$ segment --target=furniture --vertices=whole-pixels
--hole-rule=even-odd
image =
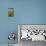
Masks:
[[[25,40],[32,39],[32,41],[36,41],[40,40],[38,41],[44,40],[45,40],[45,39],[44,35],[40,35],[41,32],[37,35],[36,36],[34,32],[32,36],[30,31],[29,33],[28,30],[21,30],[22,33],[21,36],[22,34],[21,39],[27,39]]]

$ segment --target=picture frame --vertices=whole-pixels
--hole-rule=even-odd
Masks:
[[[8,8],[8,17],[14,17],[14,8]]]

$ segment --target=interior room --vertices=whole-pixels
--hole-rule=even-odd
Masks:
[[[46,46],[46,40],[45,39],[46,39],[45,32],[46,32],[46,0],[0,0],[0,46]],[[31,25],[33,25],[33,29]],[[44,26],[41,26],[41,25],[44,25]],[[23,35],[23,34],[26,34],[26,35]],[[35,24],[36,26],[34,26]],[[39,29],[39,27],[41,28]],[[24,29],[23,26],[24,26]],[[27,32],[27,33],[24,33]],[[25,30],[27,30],[25,31]],[[28,31],[30,31],[28,32]],[[20,26],[21,25],[21,26]],[[39,25],[40,25],[40,26]],[[26,26],[26,27],[25,26]],[[21,27],[21,28],[20,28]],[[25,29],[26,28],[26,29]],[[21,30],[20,29],[21,29]],[[23,29],[23,30],[22,30]],[[23,32],[22,31],[23,31]],[[43,32],[44,32],[44,33]],[[20,37],[21,36],[21,37]]]

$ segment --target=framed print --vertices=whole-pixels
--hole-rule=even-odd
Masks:
[[[13,17],[14,15],[14,8],[8,8],[8,17]]]

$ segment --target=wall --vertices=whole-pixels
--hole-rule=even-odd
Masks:
[[[19,20],[21,21],[17,21],[22,24],[24,23],[25,24],[46,24],[46,20],[45,22],[46,16],[46,0],[20,0],[15,2],[17,3],[16,7],[16,12],[18,13],[15,13],[19,16]]]
[[[0,44],[3,43],[7,43],[8,41],[7,37],[10,31],[11,32],[12,31],[13,32],[17,32],[17,24],[46,24],[46,0],[13,0],[13,2],[8,2],[8,0],[2,1],[4,0],[2,0],[0,4]],[[15,11],[15,17],[9,17],[7,16],[7,12],[9,7],[13,7]]]
[[[12,17],[8,17],[7,12],[8,12],[8,8],[14,8],[15,11],[14,11],[16,15],[16,5],[15,7],[16,1],[14,2],[15,1],[11,2],[10,2],[7,0],[2,1],[4,0],[2,0],[0,4],[0,44],[3,44],[8,43],[8,34],[11,32],[16,32],[17,34],[17,31],[16,26],[17,28],[16,24],[17,26],[16,19],[17,21],[16,16]],[[17,43],[17,40],[16,41]]]

